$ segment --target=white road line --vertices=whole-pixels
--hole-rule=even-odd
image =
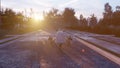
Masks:
[[[84,41],[85,40],[82,40],[78,38],[76,38],[77,40],[85,45],[95,51],[107,58],[112,61],[119,65],[120,65],[120,58],[112,54],[101,49],[95,46],[94,45]]]
[[[5,47],[15,42],[16,42],[22,38],[18,38],[18,39],[7,42],[3,44],[0,44],[0,48]]]
[[[1,43],[14,39],[19,37],[9,37],[11,38],[7,38],[0,40],[0,44]]]

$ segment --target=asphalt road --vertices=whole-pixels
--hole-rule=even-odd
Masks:
[[[72,45],[70,46],[65,45],[61,48],[57,47],[54,43],[52,44],[48,41],[47,40],[48,36],[47,36],[48,34],[44,32],[36,32],[36,33],[25,36],[17,40],[16,41],[9,44],[6,44],[7,46],[0,49],[0,68],[120,68],[120,66],[109,60],[86,46],[78,41],[74,38],[72,42]]]

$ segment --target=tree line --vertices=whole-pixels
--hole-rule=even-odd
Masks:
[[[111,5],[108,3],[107,2],[104,6],[103,18],[100,19],[100,20],[94,15],[96,14],[91,14],[91,16],[87,18],[84,17],[84,15],[80,14],[79,18],[80,19],[76,18],[75,14],[75,10],[72,8],[65,8],[62,12],[57,9],[54,8],[48,12],[43,12],[44,20],[41,22],[45,23],[41,25],[46,25],[43,27],[47,28],[49,26],[57,29],[60,28],[74,29],[78,30],[91,32],[103,34],[113,34],[117,36],[120,36],[120,6],[116,6],[116,10],[114,12],[112,9]],[[31,18],[27,17],[22,13],[17,13],[15,12],[11,9],[6,9],[0,12],[2,21],[2,24],[0,24],[1,29],[2,28],[14,28],[18,27],[19,28],[23,28],[23,26],[27,26],[31,24],[32,21],[34,23]]]
[[[114,12],[110,4],[108,3],[107,2],[104,6],[103,18],[100,19],[100,20],[94,15],[96,14],[91,14],[91,16],[87,18],[85,18],[81,13],[78,20],[75,16],[75,10],[72,8],[65,8],[63,12],[59,13],[61,12],[59,10],[54,8],[50,11],[48,12],[44,12],[44,18],[45,18],[44,22],[45,22],[53,27],[62,28],[60,27],[64,28],[75,29],[83,31],[98,33],[103,34],[110,34],[118,36],[120,36],[120,6],[116,6],[116,10]]]
[[[24,29],[26,27],[31,26],[29,25],[33,26],[31,25],[33,21],[31,17],[25,16],[23,12],[16,12],[9,8],[7,8],[3,10],[3,8],[1,12],[0,10],[0,19],[1,17],[0,25],[0,29],[11,30],[20,29]]]
[[[3,9],[0,13],[1,13],[1,28],[9,28],[7,29],[12,28],[17,24],[19,24],[19,25],[23,23],[24,21],[23,22],[24,15],[21,13],[17,13],[12,10],[13,9],[8,9],[8,8],[4,10]]]

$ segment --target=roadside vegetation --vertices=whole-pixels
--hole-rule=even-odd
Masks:
[[[104,6],[103,18],[99,19],[94,15],[96,14],[90,14],[92,15],[88,18],[85,18],[83,14],[80,14],[79,20],[78,18],[76,18],[74,9],[72,8],[65,8],[62,12],[57,9],[54,8],[49,11],[50,12],[45,12],[45,11],[43,12],[44,20],[42,20],[37,23],[34,23],[37,21],[35,21],[30,17],[24,15],[23,12],[16,12],[11,9],[5,9],[0,12],[1,17],[0,30],[0,35],[9,33],[13,34],[15,33],[20,34],[36,30],[43,28],[50,29],[50,28],[54,28],[56,30],[60,28],[72,29],[77,30],[91,32],[101,34],[108,34],[118,36],[120,37],[120,6],[116,6],[116,10],[114,11],[113,12],[112,8],[109,3],[106,3]],[[43,23],[40,23],[41,22]]]

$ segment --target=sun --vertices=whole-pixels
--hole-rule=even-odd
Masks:
[[[44,19],[45,18],[41,15],[34,14],[32,17],[35,21],[40,21]]]

